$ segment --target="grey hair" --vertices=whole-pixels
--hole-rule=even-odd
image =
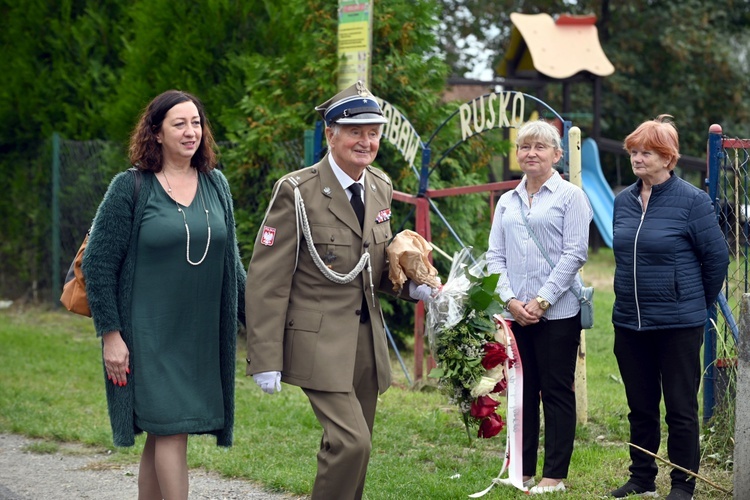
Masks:
[[[517,132],[516,147],[531,141],[538,141],[548,145],[552,145],[556,150],[562,150],[560,134],[557,128],[543,120],[535,120],[525,123]]]

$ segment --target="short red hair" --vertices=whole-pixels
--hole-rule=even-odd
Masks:
[[[656,152],[660,156],[670,159],[668,166],[669,170],[674,169],[680,156],[679,149],[679,136],[675,125],[672,120],[673,116],[666,114],[662,114],[653,119],[642,123],[630,134],[625,139],[623,145],[624,149],[629,152],[635,148],[640,148]]]

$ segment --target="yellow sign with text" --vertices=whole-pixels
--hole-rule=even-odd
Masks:
[[[370,85],[370,71],[372,48],[372,32],[373,0],[339,0],[338,54],[339,58],[339,66],[338,89],[342,90],[352,85],[358,80],[362,80],[369,89]]]

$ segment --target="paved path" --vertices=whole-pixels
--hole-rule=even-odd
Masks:
[[[137,464],[123,465],[114,465],[107,463],[105,455],[78,444],[60,444],[57,452],[53,454],[34,453],[26,451],[28,446],[39,441],[12,434],[0,434],[0,500],[71,500],[86,499],[109,500],[132,500],[137,498]],[[259,487],[247,481],[222,478],[217,474],[199,470],[190,470],[190,500],[291,500],[292,496],[265,492]]]

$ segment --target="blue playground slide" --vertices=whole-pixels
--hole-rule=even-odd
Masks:
[[[598,147],[595,141],[591,137],[583,140],[581,153],[582,171],[582,187],[588,197],[594,213],[594,221],[606,245],[612,248],[613,228],[612,222],[614,201],[614,193],[602,173]]]

